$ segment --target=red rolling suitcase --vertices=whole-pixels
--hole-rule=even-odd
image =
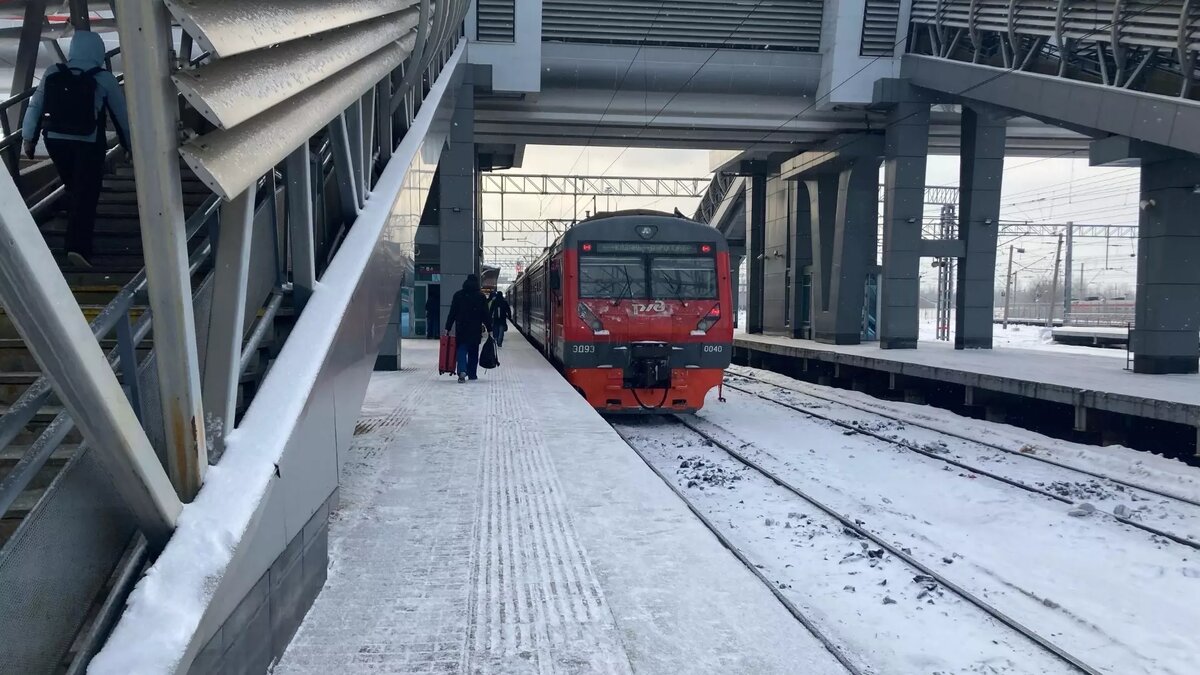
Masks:
[[[439,367],[439,375],[446,374],[457,375],[456,354],[456,341],[454,335],[444,335],[440,337]]]

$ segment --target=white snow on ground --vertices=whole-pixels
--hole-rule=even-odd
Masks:
[[[914,556],[1095,668],[1119,675],[1194,673],[1200,645],[1200,602],[1200,555],[1194,550],[1099,516],[1079,518],[1068,515],[1072,507],[833,426],[743,393],[726,390],[726,405],[712,399],[699,416],[705,428],[777,474],[887,540],[912,550]],[[833,562],[815,573],[826,574]]]
[[[1073,669],[926,576],[845,528],[831,517],[716,448],[704,445],[693,432],[661,418],[619,423],[619,427],[664,474],[672,478],[694,504],[713,516],[714,524],[832,639],[862,670],[881,673],[1069,673]]]
[[[300,675],[376,673],[573,674],[613,673],[747,675],[833,675],[845,670],[711,534],[621,439],[519,335],[511,335],[500,354],[501,366],[466,386],[435,374],[436,342],[405,341],[405,371],[375,374],[353,446],[343,457],[341,505],[329,528],[331,568],[327,583],[274,673]]]
[[[1102,356],[1126,359],[1126,350],[1122,348],[1105,348],[1059,344],[1053,340],[1051,328],[1041,326],[1010,324],[1007,329],[1000,324],[993,324],[993,343],[995,348],[1008,348]],[[923,342],[937,342],[936,322],[923,320],[920,325],[919,340]]]
[[[898,441],[973,468],[980,474],[993,474],[1052,494],[1086,509],[1089,504],[1105,513],[1114,514],[1148,525],[1168,534],[1200,542],[1200,506],[1179,501],[1041,461],[1036,448],[1028,443],[1008,454],[951,430],[944,433],[885,417],[842,404],[827,401],[818,387],[799,385],[795,389],[766,385],[731,374],[729,384],[806,410],[820,416]],[[811,392],[806,395],[794,389]]]
[[[953,412],[931,406],[882,400],[865,393],[814,385],[768,371],[732,366],[729,373],[749,375],[770,383],[814,393],[822,397],[872,409],[881,414],[900,418],[911,423],[943,429],[959,435],[980,438],[1016,451],[1028,452],[1070,466],[1102,474],[1194,501],[1200,501],[1200,471],[1181,461],[1116,445],[1100,447],[1056,439],[1021,428],[964,417]]]

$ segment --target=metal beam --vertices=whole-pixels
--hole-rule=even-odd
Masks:
[[[484,173],[483,178],[483,192],[510,195],[543,195],[645,197],[681,197],[698,198],[703,196],[710,183],[710,177],[688,178],[578,176],[577,176]]]
[[[148,540],[160,545],[171,535],[182,506],[131,406],[30,213],[7,171],[0,174],[0,240],[0,301],[47,377],[54,382],[56,393],[112,478],[113,484],[136,519]]]
[[[169,473],[181,500],[189,503],[199,490],[207,462],[195,324],[178,151],[178,102],[170,80],[171,20],[163,3],[140,0],[115,0],[129,106],[138,208],[146,222],[141,229],[151,309],[153,315],[156,358]]]
[[[217,242],[211,307],[203,375],[203,386],[206,434],[210,444],[210,461],[216,463],[224,451],[225,439],[234,426],[239,375],[251,247],[251,236],[256,190],[250,189],[222,205]]]
[[[1055,237],[1065,233],[1068,227],[1067,223],[1003,223],[999,224],[999,234],[1017,236],[1036,236]],[[1137,238],[1139,230],[1138,225],[1098,225],[1074,224],[1074,238]]]
[[[47,0],[30,0],[25,8],[10,91],[10,95],[16,95],[26,91],[32,87],[36,69],[42,31],[45,24],[45,12]],[[21,121],[27,102],[17,106],[13,106],[8,110],[10,129],[20,129]]]
[[[309,145],[307,141],[288,157],[286,166],[287,190],[287,210],[290,235],[293,295],[297,310],[302,310],[315,287],[316,277],[313,221],[311,171]]]
[[[347,223],[352,223],[358,216],[358,190],[356,186],[356,174],[351,141],[347,127],[346,115],[343,113],[336,116],[327,127],[334,161],[335,175],[338,186],[343,220]]]
[[[483,177],[483,193],[488,194],[559,196],[674,197],[704,198],[713,182],[711,177],[695,178],[679,177],[673,178],[540,175],[485,173]],[[955,186],[925,186],[925,204],[936,204],[957,203],[959,191]],[[883,200],[883,185],[880,185],[880,200]]]

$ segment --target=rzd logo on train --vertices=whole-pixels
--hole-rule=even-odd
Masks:
[[[660,300],[651,303],[632,303],[632,309],[634,314],[662,314],[667,311],[667,307],[664,301]]]

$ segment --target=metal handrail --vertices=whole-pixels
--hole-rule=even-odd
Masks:
[[[52,393],[51,383],[47,377],[41,376],[27,389],[0,419],[0,449],[7,447],[46,402]],[[148,286],[144,267],[133,279],[128,282],[90,324],[94,335],[98,340],[103,339],[116,327],[120,318],[126,315],[136,299]],[[189,242],[219,209],[220,199],[213,194],[185,223]]]
[[[32,481],[58,448],[67,435],[75,426],[67,411],[59,413],[35,441],[8,474],[0,482],[0,515],[4,514]],[[107,355],[109,364],[114,370],[124,365],[121,359],[122,348],[127,348],[127,353],[133,353],[142,340],[151,332],[151,314],[145,311],[131,330],[131,345],[119,345],[110,350]],[[206,242],[189,257],[189,269],[191,274],[195,274],[212,253],[212,245]],[[24,423],[16,427],[17,434],[48,399],[51,392],[47,389],[40,395],[28,403],[33,413],[27,416]],[[114,324],[125,317],[135,296],[130,296],[124,310],[115,316]],[[43,376],[27,390],[27,394],[47,378]],[[8,421],[10,413],[0,418],[0,425]],[[22,405],[20,398],[13,408]],[[8,442],[0,443],[0,448],[6,447]],[[127,381],[126,386],[134,386]]]

